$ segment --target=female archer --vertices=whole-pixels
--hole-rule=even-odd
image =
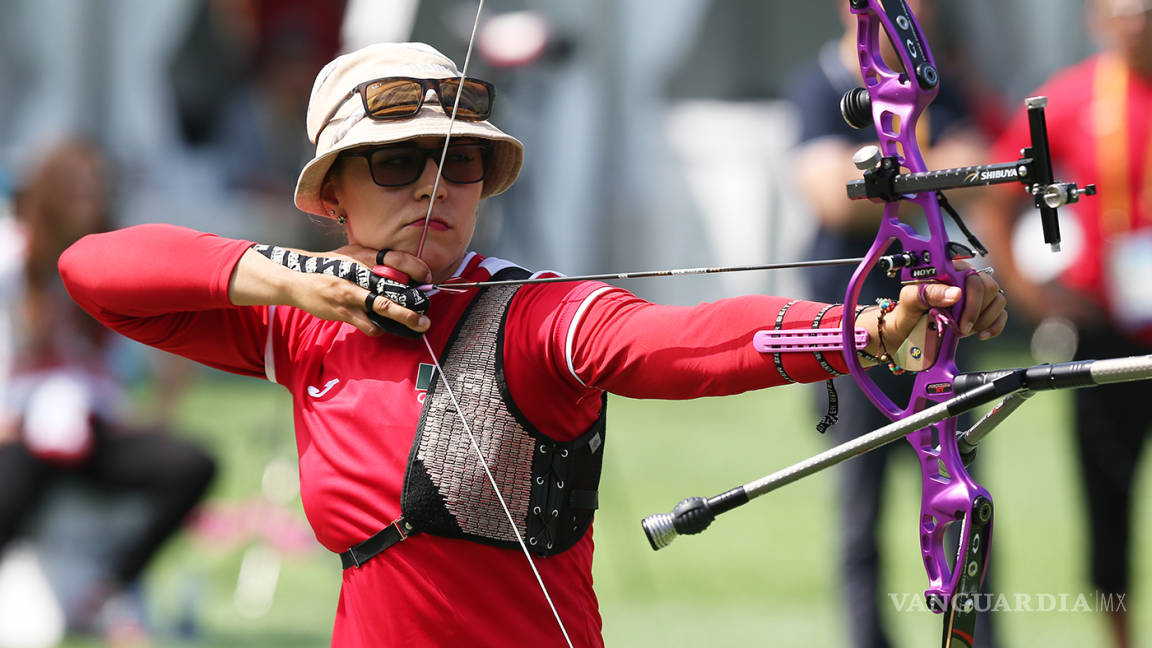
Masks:
[[[602,645],[600,619],[592,583],[592,521],[603,448],[606,392],[637,398],[683,399],[730,394],[792,382],[822,380],[848,369],[836,353],[759,353],[751,340],[758,329],[836,328],[844,314],[841,306],[757,295],[686,307],[651,304],[621,289],[593,281],[458,288],[451,285],[533,276],[513,263],[469,251],[480,200],[507,190],[521,169],[523,146],[489,122],[494,91],[490,83],[462,77],[451,60],[424,44],[378,44],[341,56],[319,72],[307,112],[308,135],[317,153],[301,172],[294,199],[300,209],[344,224],[349,245],[325,254],[290,250],[163,225],[145,225],[82,239],[60,257],[60,270],[73,297],[100,321],[127,336],[227,371],[276,381],[293,395],[304,509],[321,544],[341,556],[345,569],[332,642],[338,646],[417,645],[421,646]],[[948,307],[966,295],[966,306],[956,323],[962,333],[993,337],[1005,327],[1004,300],[990,276],[971,273],[963,288],[938,284],[905,287],[898,300],[850,314],[867,340],[862,355],[887,360],[931,307]]]

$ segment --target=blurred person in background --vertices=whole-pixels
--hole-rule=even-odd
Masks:
[[[522,144],[490,123],[494,88],[474,78],[461,83],[455,63],[421,42],[371,45],[334,59],[317,77],[308,106],[307,132],[317,151],[300,175],[294,196],[297,208],[344,225],[349,244],[333,252],[309,252],[220,237],[170,225],[145,225],[84,237],[61,255],[58,267],[73,298],[99,321],[128,336],[226,371],[276,381],[293,395],[303,506],[320,544],[341,556],[344,572],[332,643],[337,646],[427,645],[450,646],[561,645],[567,635],[576,646],[602,646],[601,623],[592,581],[592,523],[603,455],[606,393],[671,400],[730,394],[791,382],[823,380],[846,368],[839,354],[759,353],[751,345],[753,333],[776,321],[781,328],[809,328],[818,312],[824,326],[838,327],[842,306],[756,295],[682,308],[649,303],[619,288],[588,281],[464,289],[452,283],[532,276],[514,263],[470,252],[480,199],[501,193],[515,182],[524,156]],[[967,290],[961,329],[992,338],[1005,326],[1004,300],[990,276],[972,272],[963,289],[936,284],[902,289],[900,302],[861,309],[855,323],[869,332],[869,358],[900,345],[930,305],[951,305]],[[472,442],[492,461],[497,494]],[[459,93],[460,119],[447,118]]]
[[[245,81],[220,108],[220,120],[212,139],[223,154],[227,182],[234,188],[278,201],[294,186],[299,168],[311,158],[311,145],[303,134],[308,94],[316,74],[339,51],[339,36],[345,3],[339,0],[321,3],[305,0],[260,0],[246,2],[247,15],[242,18],[246,24],[249,63]]]
[[[858,21],[846,2],[836,2],[844,29],[838,38],[823,45],[816,60],[803,67],[792,80],[789,96],[800,118],[800,132],[794,159],[794,179],[818,222],[808,259],[856,258],[866,255],[874,241],[884,207],[867,200],[846,200],[844,186],[862,175],[853,163],[853,154],[864,145],[877,143],[874,128],[852,129],[840,113],[840,101],[846,92],[862,85],[857,52]],[[882,562],[876,534],[883,509],[884,476],[890,458],[908,450],[904,444],[890,444],[839,466],[842,541],[840,549],[845,585],[842,592],[848,605],[848,632],[852,645],[861,648],[885,648],[891,645],[879,606],[889,598],[880,592]],[[970,165],[984,158],[985,137],[969,117],[970,111],[951,85],[942,82],[940,92],[918,123],[918,136],[926,159],[933,168]],[[873,405],[850,378],[835,380],[840,419],[831,428],[834,443],[843,443],[889,423],[887,417]],[[829,266],[809,269],[808,276],[813,298],[830,302],[841,301],[855,267]],[[874,272],[861,288],[860,303],[869,303],[898,289],[899,281]],[[899,403],[908,401],[913,378],[885,373],[874,380]],[[933,1],[911,1],[910,6],[924,30],[932,32],[936,18]],[[898,70],[896,53],[884,38],[888,63]],[[980,645],[992,645],[992,634],[986,629],[978,633]],[[818,395],[819,408],[829,405],[823,388]],[[949,62],[936,51],[934,55],[947,71]],[[964,199],[958,191],[952,199]],[[945,72],[944,79],[957,78]]]
[[[162,426],[140,427],[132,423],[126,395],[111,370],[113,336],[69,299],[55,267],[60,252],[86,234],[110,230],[111,182],[107,159],[92,142],[71,138],[48,150],[17,193],[14,222],[4,224],[4,248],[12,252],[13,262],[3,265],[9,331],[5,345],[10,349],[9,376],[0,400],[0,552],[39,509],[45,494],[60,478],[70,478],[102,492],[133,492],[144,496],[147,522],[130,542],[116,548],[115,559],[101,570],[106,577],[82,597],[76,609],[65,610],[71,626],[78,631],[102,633],[119,640],[146,632],[137,619],[109,618],[104,605],[137,580],[148,563],[206,491],[215,473],[215,462],[199,447],[169,435]],[[180,381],[160,380],[157,417],[171,412],[164,402],[174,399]]]
[[[1048,96],[1047,120],[1052,160],[1058,173],[1096,183],[1099,195],[1066,211],[1082,240],[1074,260],[1051,282],[1037,282],[1027,260],[1014,256],[1011,246],[1013,231],[1029,197],[1001,186],[985,195],[980,205],[982,231],[1005,289],[1032,322],[1047,321],[1060,329],[1078,332],[1075,359],[1095,359],[1152,353],[1152,36],[1152,3],[1147,0],[1090,0],[1086,18],[1103,51],[1058,73],[1032,94]],[[1126,595],[1130,585],[1132,486],[1152,418],[1152,409],[1145,406],[1148,388],[1132,383],[1073,392],[1078,459],[1085,487],[1092,582],[1103,594]],[[1022,109],[992,149],[993,161],[1018,157],[1018,142],[1028,141],[1027,116]],[[1116,646],[1132,645],[1127,609],[1113,609],[1106,615]]]
[[[323,65],[338,53],[346,3],[342,0],[319,2],[312,0],[196,0],[185,32],[174,49],[168,71],[181,138],[188,147],[215,160],[223,195],[239,203],[230,208],[247,214],[248,228],[237,235],[257,237],[271,229],[288,242],[304,246],[339,244],[339,229],[310,227],[303,219],[289,230],[278,218],[283,196],[293,188],[299,168],[311,158],[312,148],[304,133],[304,116],[312,80]]]

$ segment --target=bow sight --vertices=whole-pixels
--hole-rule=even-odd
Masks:
[[[1037,96],[1026,99],[1031,145],[1021,150],[1021,157],[1016,161],[911,173],[900,173],[900,162],[897,156],[883,156],[879,148],[871,145],[861,148],[853,157],[854,164],[864,172],[864,179],[850,182],[846,187],[849,199],[869,199],[894,203],[909,194],[1018,182],[1023,184],[1041,215],[1045,241],[1055,253],[1059,251],[1061,238],[1057,210],[1061,206],[1077,202],[1082,195],[1095,195],[1096,189],[1092,183],[1080,189],[1076,183],[1054,181],[1044,111],[1047,104],[1047,97]],[[847,92],[841,100],[841,111],[846,123],[858,129],[871,125],[871,102],[866,88],[858,87]],[[945,203],[941,204],[981,254],[987,253],[964,225],[958,214]],[[938,200],[946,200],[938,193]]]

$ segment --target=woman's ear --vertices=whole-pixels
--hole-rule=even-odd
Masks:
[[[320,200],[326,213],[330,216],[335,217],[339,211],[340,202],[336,185],[336,176],[340,173],[335,163],[326,175],[322,183],[319,193]]]

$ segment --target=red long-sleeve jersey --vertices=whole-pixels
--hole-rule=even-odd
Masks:
[[[250,244],[167,225],[147,225],[83,238],[60,257],[60,271],[73,298],[99,321],[131,338],[226,371],[273,380],[292,393],[304,510],[321,545],[339,553],[371,536],[398,517],[403,477],[427,385],[420,384],[421,366],[432,364],[422,341],[392,336],[367,337],[348,324],[323,320],[289,306],[233,306],[227,291],[233,269]],[[731,394],[787,382],[780,369],[795,381],[814,381],[830,377],[811,354],[785,354],[780,367],[751,347],[755,331],[773,326],[788,299],[755,295],[684,308],[651,304],[623,290],[599,283],[576,282],[525,286],[513,298],[505,327],[504,364],[510,394],[527,419],[540,431],[562,441],[577,437],[597,417],[602,391],[638,398],[682,399]],[[521,552],[460,540],[418,534],[344,575],[333,640],[337,646],[560,646],[564,641]],[[592,532],[568,552],[534,560],[576,646],[599,646],[601,625],[591,578]],[[474,292],[431,294],[429,342],[440,353]],[[467,282],[485,280],[508,263],[470,253],[455,273]],[[786,308],[782,328],[808,329],[825,304],[799,301]],[[822,326],[839,327],[841,308],[835,307],[822,317]],[[826,355],[836,371],[847,371],[840,356]]]

